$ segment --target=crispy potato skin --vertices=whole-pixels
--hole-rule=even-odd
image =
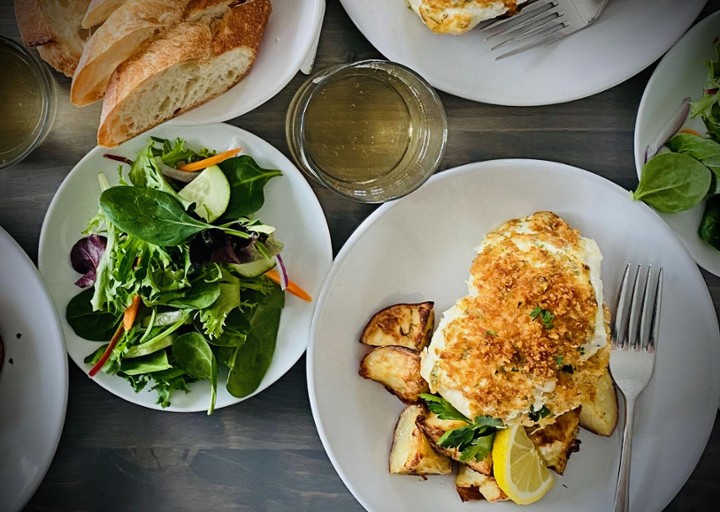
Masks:
[[[419,394],[429,392],[428,383],[420,376],[420,352],[402,346],[384,346],[375,348],[364,357],[361,363],[359,372],[360,376],[383,384],[387,390],[394,394],[404,403],[413,404],[419,402]]]
[[[577,438],[580,414],[580,408],[567,412],[557,417],[555,422],[551,423],[540,429],[533,430],[528,428],[528,435],[537,448],[547,467],[562,475],[571,454],[579,450],[580,442]]]
[[[373,346],[402,346],[419,351],[427,346],[434,327],[434,303],[430,301],[419,303],[402,303],[389,306],[374,314],[363,329],[360,339],[362,343]]]
[[[453,466],[451,459],[436,452],[428,441],[426,437],[416,424],[417,417],[423,413],[422,407],[417,405],[409,405],[401,413],[395,428],[389,459],[389,472],[395,474],[426,475],[447,474],[453,473]]]
[[[468,501],[485,499],[489,502],[496,502],[509,500],[507,495],[501,490],[493,476],[489,476],[476,471],[461,463],[458,467],[455,481],[456,489],[460,497],[463,502]]]

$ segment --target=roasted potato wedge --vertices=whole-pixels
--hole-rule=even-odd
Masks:
[[[593,393],[583,401],[579,419],[580,426],[596,434],[604,436],[610,436],[613,432],[617,424],[618,418],[618,407],[617,394],[614,383],[608,370],[596,381],[596,387]]]
[[[577,438],[579,426],[580,408],[567,412],[557,417],[555,422],[547,425],[543,428],[528,432],[529,437],[537,448],[547,467],[562,475],[567,464],[569,458],[572,453],[578,451],[580,442]]]
[[[429,388],[427,383],[420,374],[420,352],[402,346],[384,346],[375,348],[362,359],[359,374],[363,377],[381,383],[392,393],[405,403],[409,404],[418,403],[420,394],[429,392]]]
[[[460,420],[442,420],[435,414],[424,408],[425,414],[418,417],[418,425],[425,434],[436,451],[453,459],[459,462],[460,458],[459,451],[455,448],[443,448],[438,445],[438,441],[446,431],[467,425]],[[489,453],[486,458],[481,461],[474,460],[465,462],[465,464],[475,471],[488,476],[492,475],[492,458]]]
[[[507,495],[501,490],[493,476],[489,476],[475,471],[464,464],[460,464],[458,468],[455,481],[456,489],[460,497],[463,502],[467,501],[484,499],[490,502],[504,501],[508,499]]]
[[[423,407],[416,405],[410,405],[405,408],[400,415],[394,431],[393,440],[390,452],[389,463],[390,473],[401,474],[421,475],[450,474],[453,470],[453,464],[451,459],[436,452],[416,423],[417,417],[423,414]]]
[[[363,330],[360,341],[365,344],[373,346],[402,346],[419,351],[427,346],[434,326],[434,302],[428,301],[423,303],[408,304],[404,303],[392,305],[381,310],[372,317]]]

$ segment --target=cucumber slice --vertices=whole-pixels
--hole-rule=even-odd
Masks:
[[[231,190],[230,185],[225,175],[218,166],[210,166],[202,171],[197,177],[177,193],[182,199],[195,204],[195,212],[207,222],[212,222],[221,216],[226,210],[230,202]]]
[[[263,258],[248,263],[238,264],[229,264],[230,267],[243,277],[252,278],[260,276],[269,270],[275,267],[276,263],[275,258]]]

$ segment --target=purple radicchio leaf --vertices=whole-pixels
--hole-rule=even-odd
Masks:
[[[106,237],[93,234],[78,240],[71,249],[70,258],[72,267],[77,272],[84,275],[74,283],[79,287],[84,288],[91,286],[95,281],[97,267],[101,259],[106,247],[107,241]]]

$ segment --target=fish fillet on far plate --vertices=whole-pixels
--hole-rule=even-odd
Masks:
[[[483,21],[507,14],[513,15],[519,6],[529,0],[406,0],[409,6],[433,32],[437,33],[458,35],[467,32]]]

